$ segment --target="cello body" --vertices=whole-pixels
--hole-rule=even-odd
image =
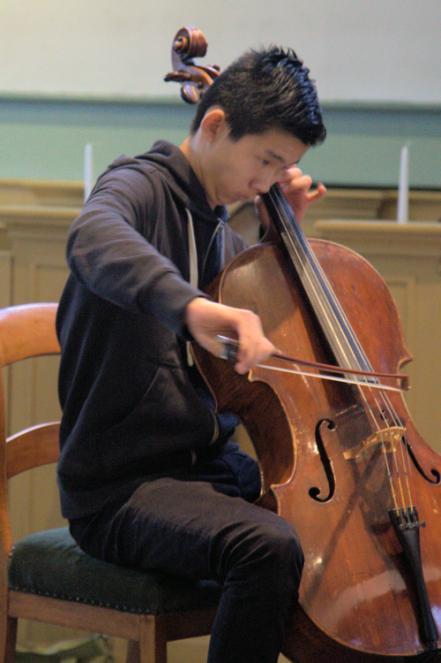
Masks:
[[[376,390],[256,367],[246,376],[237,375],[230,364],[193,345],[196,362],[216,401],[219,410],[236,411],[251,437],[261,469],[262,489],[260,504],[284,517],[298,532],[305,556],[298,606],[294,609],[284,649],[285,656],[299,663],[327,663],[331,660],[348,663],[407,659],[425,652],[434,661],[441,644],[441,505],[441,457],[428,446],[416,431],[402,394],[387,392],[387,409],[394,409],[394,426],[385,426],[379,438],[371,419],[382,421],[384,405]],[[301,283],[279,244],[266,243],[252,247],[237,256],[217,279],[210,294],[223,304],[253,310],[261,319],[265,334],[279,350],[310,361],[331,363],[335,358]],[[383,280],[369,263],[353,251],[325,240],[310,240],[311,247],[374,370],[393,372],[410,360],[395,304]],[[399,528],[394,527],[391,516],[404,488],[411,491],[418,510],[418,537],[411,540],[421,567],[415,570],[415,557],[409,561]],[[432,621],[432,635],[427,637],[426,620]],[[422,585],[425,598],[417,597]]]

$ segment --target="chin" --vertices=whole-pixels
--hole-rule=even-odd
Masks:
[[[231,194],[229,195],[225,195],[221,203],[218,203],[225,206],[235,204],[241,202],[243,202],[250,199],[250,196],[247,194]]]
[[[239,194],[233,197],[235,198],[230,202],[233,203],[244,202],[250,199],[250,198],[249,194]]]

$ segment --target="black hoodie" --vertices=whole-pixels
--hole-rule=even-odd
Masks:
[[[204,449],[228,438],[237,420],[229,414],[215,416],[208,392],[202,389],[186,363],[184,313],[189,300],[204,294],[189,283],[188,229],[188,210],[192,216],[198,252],[199,287],[203,288],[222,269],[223,263],[245,246],[225,223],[225,208],[211,209],[201,184],[181,151],[170,143],[156,142],[151,151],[135,158],[119,157],[98,180],[81,214],[72,225],[68,240],[67,255],[71,272],[61,298],[57,320],[57,329],[62,351],[59,379],[59,394],[63,412],[60,437],[61,451],[58,472],[63,516],[77,518],[96,512],[108,500],[132,489],[153,472],[175,466],[191,450]]]

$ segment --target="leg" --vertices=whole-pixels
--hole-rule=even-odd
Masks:
[[[249,503],[241,498],[225,495],[208,482],[161,478],[141,485],[123,506],[110,516],[102,514],[93,520],[82,538],[82,545],[92,554],[110,561],[149,569],[153,568],[193,578],[216,578],[224,587],[213,628],[208,663],[275,663],[282,643],[286,616],[292,603],[296,599],[303,559],[299,544],[293,531],[286,522],[273,513]]]

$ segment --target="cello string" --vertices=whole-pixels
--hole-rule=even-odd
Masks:
[[[395,468],[398,478],[398,486],[403,508],[407,505],[415,504],[412,494],[414,492],[410,484],[410,458],[405,452],[403,440],[399,446],[398,457],[393,446],[393,459]],[[318,303],[324,308],[323,301],[340,309],[340,316],[345,322],[346,329],[350,332],[352,344],[351,350],[354,354],[354,347],[358,352],[359,356],[364,360],[359,363],[366,368],[370,363],[365,355],[361,346],[353,331],[335,294],[327,281],[326,277],[322,272],[322,290],[328,293],[328,301],[322,297],[317,296]],[[378,412],[383,413],[383,419],[390,426],[391,422],[387,420],[386,413],[395,425],[401,426],[401,422],[396,414],[389,398],[383,393],[382,395],[383,407],[381,407],[378,398],[378,394],[374,397],[374,401],[377,408]],[[316,271],[324,272],[323,271],[314,254],[314,262],[317,266]],[[340,338],[340,350],[343,350],[343,355],[348,358],[348,354],[345,350]],[[307,259],[307,255],[302,262],[310,265],[312,261]],[[366,404],[368,404],[365,394],[360,394]],[[308,276],[313,283],[314,281],[312,276]],[[374,409],[369,408],[372,414]],[[385,457],[387,461],[387,455]]]
[[[325,327],[332,331],[334,340],[334,352],[341,357],[344,356],[347,364],[351,365],[354,359],[358,361],[353,352],[351,359],[338,333],[341,327],[330,319],[330,312],[324,304],[323,297],[319,296],[320,290],[317,282],[311,269],[308,269],[310,262],[307,255],[305,242],[298,241],[294,243],[288,224],[279,211],[281,206],[276,206],[273,199],[273,204],[279,217],[280,222],[285,231],[286,237],[290,239],[299,277],[303,276],[302,282],[311,299],[311,305],[315,299],[316,304],[313,308]],[[387,456],[385,454],[386,464],[386,468],[392,496],[395,506],[397,506],[396,493]],[[366,410],[372,421],[375,429],[379,430],[379,426],[372,409],[364,394],[359,394],[365,403]],[[300,230],[296,235],[296,240],[300,234]],[[300,236],[300,240],[304,239]],[[384,448],[384,440],[382,442]]]
[[[344,357],[346,363],[353,366],[354,360],[354,352],[349,352],[344,342],[346,339],[338,325],[332,321],[328,307],[323,303],[323,298],[319,296],[318,288],[312,275],[309,270],[303,267],[304,281],[309,282],[310,289],[309,296],[313,295],[315,302],[314,311],[320,309],[322,322],[324,320],[328,327],[338,332],[335,335],[335,341],[340,359]],[[390,487],[392,500],[395,508],[398,509],[398,502],[397,491],[393,479],[393,475],[388,456],[384,437],[380,433],[380,439],[382,447],[386,470]],[[378,431],[382,430],[377,417],[363,389],[358,391],[364,405],[367,414],[371,421],[374,430]],[[372,384],[372,380],[362,379],[361,381],[366,381],[369,385]],[[359,366],[360,364],[357,360],[355,365]],[[402,491],[399,492],[402,497]]]
[[[344,335],[342,332],[342,326],[335,323],[331,317],[333,311],[324,305],[326,301],[320,295],[320,290],[313,273],[309,268],[311,261],[311,256],[306,255],[306,245],[304,246],[294,244],[292,248],[295,252],[297,260],[297,267],[299,267],[298,272],[302,271],[304,276],[303,282],[306,289],[310,291],[311,296],[315,299],[317,305],[315,309],[317,314],[317,306],[320,308],[322,314],[317,317],[322,318],[322,324],[333,332],[337,348],[333,348],[341,358],[344,357],[349,365],[355,363],[362,368],[360,360],[356,356],[353,347],[350,357],[347,347],[347,338],[348,334]],[[299,250],[303,249],[303,258]],[[349,326],[346,320],[346,325],[349,332]],[[378,423],[374,418],[375,423],[378,427]],[[370,377],[369,382],[374,381]],[[324,290],[323,283],[321,290]],[[340,332],[340,337],[337,333]]]
[[[362,350],[361,346],[352,329],[341,306],[323,272],[321,267],[306,241],[297,226],[295,226],[297,243],[293,242],[292,235],[289,231],[291,224],[283,218],[274,199],[273,204],[286,233],[301,269],[297,269],[298,273],[302,273],[304,286],[309,285],[309,290],[321,310],[321,315],[327,328],[331,329],[338,347],[338,353],[345,358],[348,363],[353,364],[349,357],[349,353],[357,365],[363,368],[370,367],[370,363]],[[405,491],[411,499],[411,491],[409,483],[409,467],[410,461],[404,453],[403,443],[400,447],[401,463],[404,470],[400,469],[394,445],[392,448],[394,465],[398,476],[399,491],[403,506],[406,504]],[[381,438],[387,472],[391,488],[392,497],[397,507],[396,491],[388,459],[385,441],[382,435],[379,422],[372,408],[365,395],[359,388],[360,396],[363,400],[366,408]],[[381,408],[377,398],[374,399],[378,412],[382,413],[382,420],[390,426],[384,414],[386,410],[396,426],[401,423],[392,406],[390,401],[382,394],[385,409]],[[405,478],[405,488],[401,479],[403,473]],[[372,385],[372,380],[365,381]],[[334,321],[330,318],[333,313]],[[304,282],[305,276],[308,282]]]
[[[349,355],[342,340],[346,340],[343,330],[336,325],[329,322],[330,312],[326,310],[326,304],[333,304],[340,309],[340,316],[345,320],[346,328],[351,334],[352,347],[350,348],[355,359],[354,347],[358,349],[358,353],[364,360],[358,363],[366,368],[370,365],[358,341],[349,324],[338,300],[323,273],[322,277],[328,293],[328,301],[320,296],[320,290],[308,268],[310,264],[306,255],[302,262],[304,271],[312,285],[317,302],[328,325],[332,324],[332,329],[340,331],[340,338],[336,336],[341,355],[349,360]],[[398,479],[398,491],[401,497],[402,508],[415,503],[412,497],[412,489],[409,482],[410,470],[410,460],[404,449],[402,442],[399,446],[398,458],[393,445],[393,461]],[[381,407],[377,397],[373,397],[378,412],[383,412],[383,419],[390,427],[391,423],[387,421],[386,412],[396,425],[402,425],[394,410],[390,400],[382,393],[383,408]],[[393,492],[393,498],[397,506],[397,500],[395,496],[395,488],[386,450],[385,441],[381,434],[384,454]],[[382,431],[372,408],[369,404],[365,393],[360,394],[378,430]],[[318,263],[318,269],[322,270]],[[323,286],[322,290],[327,294]],[[294,247],[297,254],[298,250]]]
[[[398,453],[398,457],[394,446],[393,453],[393,458],[396,471],[399,478],[398,483],[403,508],[415,504],[414,494],[415,490],[410,478],[412,476],[409,456],[405,451],[405,447],[403,441],[399,444]],[[382,414],[382,418],[389,426],[393,425],[401,427],[401,422],[388,396],[382,391],[380,398],[382,402],[381,405],[378,398],[378,393],[372,396],[378,411]],[[361,364],[365,367],[371,367],[362,347],[348,322],[346,327],[350,330],[352,337],[352,345],[357,347],[359,355],[363,357]],[[346,317],[340,303],[328,282],[324,273],[322,276],[327,287],[328,297],[334,305],[340,309],[341,315]],[[314,256],[317,267],[322,272],[322,268]],[[366,396],[363,394],[364,401],[366,402]]]
[[[280,207],[285,211],[288,221],[282,219],[286,228],[292,228],[295,238],[304,255],[303,260],[299,257],[304,270],[308,268],[312,269],[310,280],[314,283],[313,275],[321,282],[321,290],[323,294],[327,294],[327,300],[317,294],[317,286],[314,294],[323,307],[323,302],[334,308],[333,315],[338,312],[341,332],[345,341],[351,341],[351,351],[359,365],[372,368],[370,363],[353,331],[339,302],[325,275],[321,266],[306,239],[297,224],[290,223],[291,210],[288,206],[282,194],[277,189],[275,195],[279,194],[281,201]],[[375,398],[375,401],[378,411],[383,414],[383,420],[390,425],[383,413],[387,412],[396,426],[401,426],[401,422],[395,411],[389,398],[383,393],[383,409]],[[400,445],[401,460],[406,480],[407,491],[413,504],[409,482],[410,470],[410,458],[404,451],[403,441]],[[338,331],[339,325],[332,324],[332,332]],[[398,462],[394,453],[395,463],[399,474]],[[287,233],[287,234],[292,241],[292,233]],[[348,353],[344,351],[344,356],[348,358]],[[340,340],[340,352],[342,349],[342,344]],[[403,495],[403,504],[406,501]],[[293,247],[295,250],[296,242]],[[346,328],[346,337],[344,333]],[[356,355],[358,351],[358,359]]]

